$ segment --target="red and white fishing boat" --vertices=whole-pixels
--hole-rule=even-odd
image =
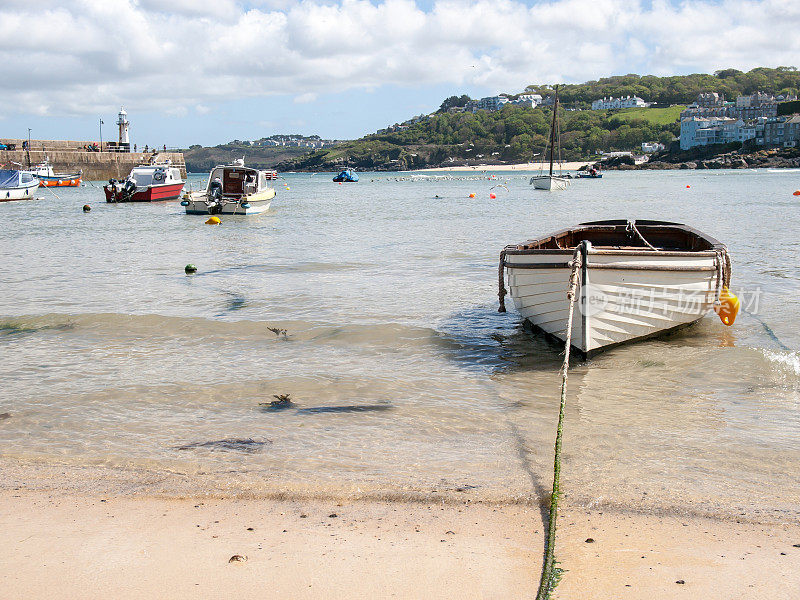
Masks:
[[[144,165],[135,167],[124,181],[118,181],[112,178],[104,188],[107,203],[123,202],[146,202],[178,200],[185,182],[181,177],[180,170],[174,167],[168,161],[161,164]]]

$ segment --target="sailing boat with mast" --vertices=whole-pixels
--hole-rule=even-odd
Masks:
[[[544,163],[541,164],[540,174],[531,178],[530,184],[534,185],[535,189],[548,190],[564,190],[571,184],[569,179],[561,175],[560,162],[560,145],[559,148],[559,175],[554,175],[553,172],[555,152],[556,145],[559,141],[559,133],[557,125],[559,101],[558,96],[558,86],[555,86],[555,96],[549,141],[548,140],[549,160],[549,175],[542,174]]]

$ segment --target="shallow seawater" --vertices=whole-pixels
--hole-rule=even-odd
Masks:
[[[609,172],[602,181],[575,181],[568,192],[549,193],[530,190],[527,174],[454,174],[454,178],[365,173],[358,184],[336,185],[327,174],[287,174],[269,213],[254,217],[224,217],[221,226],[204,226],[204,217],[184,215],[179,204],[107,205],[97,182],[79,189],[40,190],[43,200],[0,204],[4,230],[0,242],[0,414],[0,455],[5,461],[138,469],[214,480],[222,488],[270,491],[274,486],[409,493],[451,493],[467,497],[513,499],[540,496],[550,485],[559,391],[560,351],[522,327],[516,312],[497,313],[497,260],[502,246],[583,221],[606,218],[666,219],[687,223],[728,244],[733,260],[733,285],[747,311],[728,329],[712,314],[694,327],[667,338],[614,349],[587,362],[575,361],[570,373],[563,474],[568,497],[577,503],[694,511],[722,515],[796,517],[800,511],[800,269],[796,236],[800,206],[791,193],[800,186],[797,172],[752,171]],[[187,262],[199,267],[195,276],[183,273]]]

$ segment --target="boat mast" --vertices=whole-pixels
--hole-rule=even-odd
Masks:
[[[550,138],[550,148],[549,171],[550,178],[553,176],[554,150],[555,142],[556,120],[558,105],[558,84],[555,87],[555,97],[551,127]]]

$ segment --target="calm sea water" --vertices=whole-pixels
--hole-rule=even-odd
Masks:
[[[800,512],[800,277],[798,243],[800,171],[609,172],[602,181],[575,181],[567,193],[536,192],[528,184],[529,174],[453,174],[456,179],[364,173],[359,184],[335,185],[328,174],[285,175],[270,213],[254,217],[224,217],[221,226],[205,226],[203,217],[184,215],[179,204],[107,205],[97,182],[78,189],[41,190],[42,200],[0,204],[0,382],[0,414],[0,455],[6,464],[48,464],[147,470],[165,477],[180,476],[186,489],[267,492],[278,488],[347,493],[358,490],[392,494],[451,494],[462,498],[534,498],[550,485],[553,440],[559,393],[560,351],[523,329],[517,313],[497,314],[497,259],[502,246],[583,221],[606,218],[666,219],[687,223],[727,243],[734,261],[733,284],[748,310],[728,329],[713,315],[676,337],[617,348],[587,362],[576,361],[570,374],[564,474],[568,496],[575,503],[795,518]],[[263,405],[286,393],[296,405],[279,411]],[[253,440],[264,445],[201,445],[229,439]],[[197,275],[183,274],[186,263],[197,265]]]

